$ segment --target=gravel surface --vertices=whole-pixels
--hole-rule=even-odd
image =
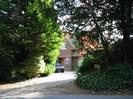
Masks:
[[[119,92],[108,92],[110,91],[98,92],[96,93],[91,91],[85,90],[78,88],[74,83],[76,82],[74,82],[76,78],[75,74],[72,72],[66,72],[64,73],[59,73],[51,75],[47,77],[36,78],[29,80],[17,83],[12,84],[8,84],[0,85],[0,97],[3,98],[9,96],[19,96],[17,95],[25,96],[29,96],[46,95],[44,96],[51,95],[133,95],[133,90],[122,90]]]
[[[47,77],[36,78],[21,82],[10,84],[8,84],[0,85],[0,97],[3,98],[9,96],[15,96],[19,95],[24,96],[22,95],[26,96],[25,95],[31,96],[38,95],[76,95],[83,94],[83,95],[87,94],[87,91],[85,90],[79,89],[79,88],[75,86],[74,82],[76,78],[75,74],[72,72],[66,72],[64,73],[59,73],[53,74]]]

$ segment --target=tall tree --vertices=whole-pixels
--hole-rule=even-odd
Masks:
[[[52,0],[4,0],[0,0],[0,59],[4,60],[0,62],[1,66],[0,73],[4,75],[5,75],[5,77],[3,76],[3,79],[9,77],[9,76],[13,70],[17,67],[18,72],[25,72],[25,74],[29,74],[27,73],[31,71],[31,72],[35,70],[30,76],[34,76],[38,71],[38,69],[39,57],[43,57],[44,61],[49,64],[53,66],[59,53],[59,49],[61,44],[62,38],[59,28],[58,24],[56,23],[57,19]],[[7,76],[6,74],[10,73]],[[24,69],[28,68],[27,69],[27,70]],[[9,71],[6,70],[10,69],[9,70]]]
[[[59,13],[57,14],[62,18],[59,18],[62,25],[64,26],[63,29],[67,31],[72,32],[75,37],[83,49],[86,46],[82,46],[84,42],[83,40],[79,41],[81,37],[85,35],[88,36],[88,39],[95,40],[101,44],[105,51],[108,58],[110,57],[109,54],[109,44],[110,44],[112,40],[116,40],[114,36],[122,34],[124,38],[124,42],[126,42],[128,41],[130,34],[131,30],[129,33],[126,27],[125,29],[125,25],[130,27],[131,28],[132,27],[129,20],[131,20],[131,14],[132,4],[132,0],[64,0],[66,1],[60,0],[55,0],[56,2],[57,9]],[[126,43],[125,43],[125,46],[130,46]],[[128,25],[126,24],[124,23],[128,23]],[[124,52],[126,53],[126,49]],[[85,49],[88,50],[88,49],[89,48]],[[100,43],[99,41],[100,38]]]
[[[128,59],[129,54],[128,56],[129,53],[127,52],[129,52],[130,44],[129,45],[130,36],[133,31],[133,1],[131,0],[119,0],[120,10],[119,14],[120,12],[120,29],[122,30],[123,38],[123,43],[124,47],[123,45],[124,51],[124,60],[127,61]]]

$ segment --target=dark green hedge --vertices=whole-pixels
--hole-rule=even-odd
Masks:
[[[127,88],[133,88],[133,68],[131,68],[131,66],[124,64],[120,64],[116,65],[104,70],[97,70],[89,73],[85,75],[80,75],[79,73],[76,81],[76,83],[79,87],[84,88],[90,90],[96,91],[109,90],[117,90]]]

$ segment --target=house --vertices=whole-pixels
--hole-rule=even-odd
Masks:
[[[74,45],[72,41],[72,39],[70,35],[69,34],[65,34],[64,39],[64,43],[63,43],[61,48],[59,57],[58,58],[58,62],[64,65],[65,70],[74,70],[76,66],[80,66],[83,60],[83,56],[87,53],[86,50],[87,49],[92,49],[97,48],[95,49],[100,49],[100,44],[95,40],[91,40],[85,35],[86,36],[82,36],[78,39],[81,40],[83,43],[83,45],[85,49],[83,50],[78,50]]]
[[[59,57],[58,58],[58,62],[64,65],[65,70],[69,70],[67,71],[71,70],[74,70],[75,66],[79,66],[80,65],[82,61],[82,57],[77,50],[74,45],[70,36],[71,35],[66,34],[64,37],[64,43],[63,43],[61,48]]]

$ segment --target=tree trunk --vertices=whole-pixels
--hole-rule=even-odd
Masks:
[[[132,0],[120,0],[120,4],[121,18],[121,26],[123,34],[123,46],[124,60],[127,64],[128,60],[128,56],[129,52],[128,54],[129,51],[128,51],[130,44],[129,46],[130,34],[131,21],[130,23],[131,17],[132,3],[133,3]]]

